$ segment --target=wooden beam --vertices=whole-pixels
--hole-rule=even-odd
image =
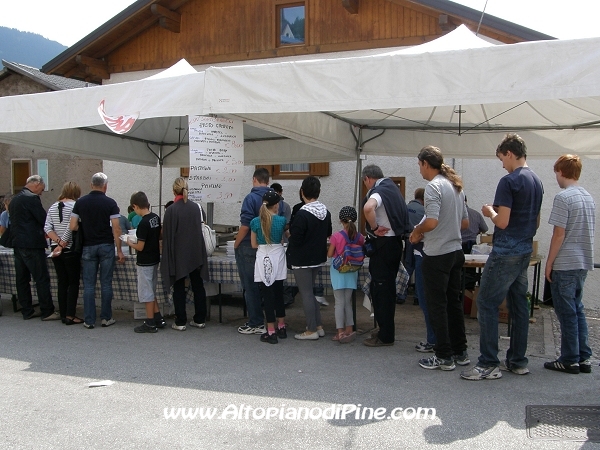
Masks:
[[[358,14],[359,6],[359,0],[342,0],[342,6],[351,14]]]
[[[160,17],[159,20],[159,26],[169,31],[176,33],[180,33],[180,22],[176,21],[174,21],[166,17]]]
[[[151,12],[155,15],[159,17],[159,25],[163,28],[175,33],[180,33],[181,15],[162,6],[154,3],[151,7]]]
[[[456,25],[453,22],[452,18],[451,18],[446,14],[440,14],[439,17],[438,22],[440,27],[443,32],[448,32],[453,30],[456,29]]]
[[[153,4],[152,6],[151,4],[151,12],[155,15],[161,17],[165,17],[170,19],[174,21],[180,21],[181,19],[181,15],[162,6],[157,4]]]
[[[85,68],[85,73],[89,75],[95,76],[101,79],[106,79],[110,78],[110,76],[107,63],[104,61],[96,59],[83,55],[77,55],[75,58],[77,64]]]

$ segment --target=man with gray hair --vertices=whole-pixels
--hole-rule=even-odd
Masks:
[[[25,320],[41,316],[43,321],[56,320],[60,319],[60,315],[55,311],[50,290],[50,278],[47,266],[45,250],[47,246],[44,229],[46,212],[42,205],[40,197],[45,187],[44,179],[38,175],[33,175],[28,178],[25,186],[21,192],[13,198],[9,205],[9,213],[11,224],[11,234],[15,265],[17,296],[22,308],[22,315]],[[35,281],[38,299],[41,313],[35,312],[32,305],[32,297],[30,283],[31,277]]]
[[[409,231],[409,225],[407,208],[399,188],[391,179],[384,177],[381,168],[375,165],[366,165],[362,171],[362,178],[365,185],[369,190],[362,204],[366,222],[366,232],[375,239],[374,246],[374,253],[370,255],[369,270],[372,279],[370,289],[375,317],[379,327],[378,333],[364,341],[364,345],[371,347],[390,346],[394,344],[395,338],[395,325],[394,321],[396,298],[396,287],[395,282],[401,261],[404,235]]]
[[[120,211],[117,203],[106,195],[108,180],[107,176],[101,172],[93,175],[91,183],[91,192],[77,200],[71,213],[70,230],[80,230],[83,234],[82,273],[84,289],[84,327],[91,329],[95,327],[96,315],[95,290],[98,268],[100,272],[101,296],[101,321],[102,327],[112,326],[116,322],[112,317],[112,299],[113,295],[112,282],[116,244],[118,262],[122,264],[125,260],[120,243],[120,236],[121,232],[119,224]]]

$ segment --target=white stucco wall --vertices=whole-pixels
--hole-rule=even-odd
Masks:
[[[483,204],[492,202],[498,180],[507,173],[497,158],[484,159],[449,159],[445,162],[453,167],[463,177],[466,193],[471,207],[478,210]],[[155,209],[158,203],[159,169],[105,161],[104,169],[109,178],[109,195],[116,199],[121,209],[126,210],[131,193],[137,190],[145,191]],[[339,226],[337,215],[342,206],[353,204],[355,171],[355,162],[338,162],[330,164],[330,175],[322,178],[322,190],[320,199],[331,211],[334,223],[334,229]],[[541,215],[541,224],[535,239],[539,241],[539,254],[546,256],[553,228],[547,223],[552,206],[553,197],[559,190],[553,171],[554,160],[538,159],[529,159],[528,164],[538,175],[544,184],[545,192]],[[378,164],[386,176],[404,176],[406,180],[406,188],[407,200],[411,200],[415,188],[424,187],[426,183],[419,174],[416,157],[412,158],[401,157],[395,158],[370,156],[362,164]],[[246,166],[245,170],[246,188],[243,188],[237,204],[215,204],[214,223],[238,225],[241,202],[251,187],[251,182],[254,166]],[[580,182],[598,202],[600,198],[600,160],[584,159],[582,176]],[[589,274],[587,279],[584,300],[587,307],[600,310],[600,299],[596,294],[600,289],[600,269]],[[301,180],[275,180],[282,184],[286,201],[292,206],[298,202],[298,192]],[[171,185],[174,179],[179,176],[179,169],[163,169],[163,204],[172,199]],[[600,262],[600,246],[595,242],[596,260]],[[493,229],[492,223],[488,221],[488,226]],[[543,294],[543,279],[540,287]]]

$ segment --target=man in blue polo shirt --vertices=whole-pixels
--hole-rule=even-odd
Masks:
[[[103,173],[97,173],[92,177],[91,186],[91,192],[77,200],[73,208],[70,221],[70,230],[82,230],[83,234],[82,273],[84,288],[84,326],[89,329],[94,328],[96,317],[95,288],[98,269],[100,269],[101,299],[101,321],[102,327],[112,326],[116,322],[112,317],[112,299],[113,295],[112,282],[116,244],[118,262],[122,264],[125,260],[120,243],[120,229],[119,222],[120,212],[116,202],[105,195],[107,188],[107,176]]]
[[[271,189],[268,186],[270,175],[266,168],[257,168],[253,175],[253,186],[250,192],[243,200],[240,216],[240,227],[234,245],[236,262],[245,298],[248,314],[248,322],[237,329],[240,334],[263,334],[267,331],[264,326],[264,318],[261,306],[261,295],[258,283],[254,282],[254,268],[256,257],[256,249],[252,248],[250,240],[250,221],[259,215],[259,211],[262,204],[262,196]]]

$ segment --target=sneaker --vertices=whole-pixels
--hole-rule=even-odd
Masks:
[[[470,360],[467,351],[463,351],[461,354],[457,354],[452,356],[453,361],[458,365],[463,366],[470,364]]]
[[[275,344],[279,343],[278,342],[277,334],[269,334],[267,331],[260,336],[260,341],[266,343]]]
[[[503,371],[507,371],[520,375],[526,375],[530,373],[529,369],[526,367],[521,367],[511,366],[506,359],[500,363],[499,369]]]
[[[280,339],[285,339],[287,338],[287,334],[286,327],[282,327],[284,328],[277,328],[276,333],[277,337]]]
[[[171,327],[173,330],[180,331],[184,331],[186,330],[186,326],[184,325],[176,325],[176,323],[173,323]]]
[[[326,333],[325,332],[323,328],[318,328],[317,331],[319,337],[324,337]]]
[[[155,324],[156,328],[161,329],[162,329],[166,328],[167,324],[167,322],[163,319],[165,318],[161,318],[160,320],[155,319]]]
[[[321,296],[317,296],[315,297],[317,301],[317,302],[324,306],[329,306],[329,304],[326,299],[325,297]]]
[[[94,324],[90,324],[84,323],[83,326],[88,329],[92,329],[94,328]]]
[[[103,327],[108,327],[116,323],[116,321],[112,318],[107,320],[105,319],[102,320],[101,325]]]
[[[37,311],[34,311],[32,314],[26,317],[23,317],[24,320],[29,320],[33,318],[41,317],[41,312]]]
[[[242,334],[250,335],[251,334],[259,334],[261,335],[266,332],[264,325],[261,325],[256,327],[252,327],[247,323],[238,328],[238,332]]]
[[[190,326],[198,328],[203,329],[207,326],[206,325],[205,323],[197,323],[192,320],[189,324]]]
[[[427,342],[420,342],[419,344],[415,346],[416,351],[425,353],[434,351],[434,345]]]
[[[294,335],[294,338],[300,340],[318,340],[319,338],[319,336],[317,332],[309,334],[306,332],[303,333]]]
[[[143,324],[139,326],[134,328],[134,332],[139,333],[155,333],[158,331],[156,326],[151,326],[147,324],[144,322]]]
[[[589,359],[582,361],[579,362],[580,373],[591,373],[592,371],[592,367],[591,363]]]
[[[467,380],[499,379],[503,376],[499,368],[495,366],[487,367],[481,367],[476,365],[472,369],[464,371],[460,374],[460,377]]]
[[[58,312],[54,312],[49,315],[40,319],[43,321],[49,321],[58,320],[61,318],[59,313]]]
[[[439,359],[434,354],[432,357],[419,360],[419,364],[422,368],[427,369],[440,369],[446,371],[450,371],[455,369],[455,365],[452,359]]]
[[[381,341],[378,337],[379,336],[376,336],[369,339],[367,339],[362,343],[366,346],[371,347],[392,346],[394,345],[394,342],[389,343],[385,343]]]
[[[561,362],[557,360],[553,361],[544,363],[544,368],[546,369],[558,371],[573,374],[579,374],[581,372],[579,363],[574,363],[569,365]],[[591,365],[590,368],[591,370]]]

